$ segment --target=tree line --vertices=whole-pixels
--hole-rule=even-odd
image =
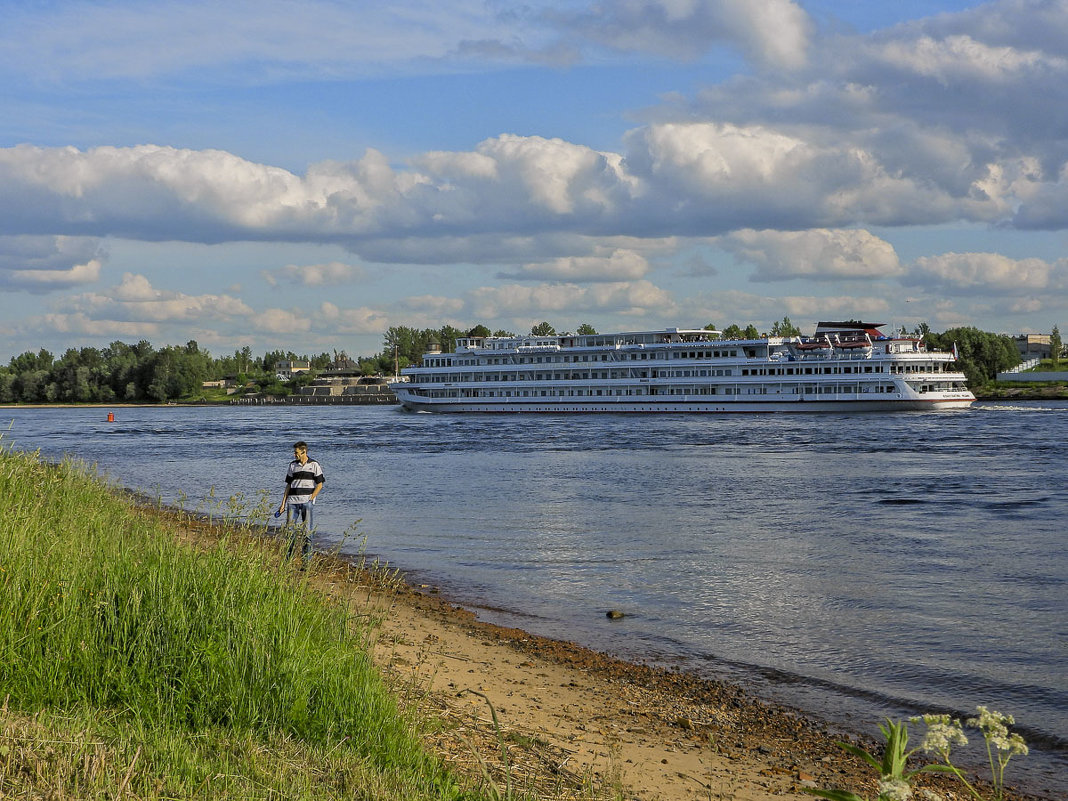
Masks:
[[[182,346],[172,345],[157,349],[144,340],[132,345],[117,341],[104,348],[70,348],[58,359],[44,349],[14,356],[6,367],[0,367],[0,403],[65,403],[162,402],[203,398],[203,382],[231,378],[240,386],[252,385],[255,390],[274,396],[288,395],[321,371],[338,362],[338,352],[310,356],[274,350],[255,357],[248,346],[217,358],[191,340]],[[925,322],[909,334],[922,337],[933,348],[946,351],[957,347],[959,364],[973,388],[992,383],[998,373],[1019,364],[1020,356],[1014,339],[1006,335],[989,333],[970,327],[959,327],[935,334]],[[406,366],[418,364],[423,354],[435,347],[444,352],[454,352],[456,339],[463,337],[515,336],[513,332],[496,330],[479,324],[465,330],[446,325],[435,329],[392,326],[384,334],[382,352],[355,360],[349,367],[366,375],[390,375]],[[313,371],[281,383],[274,372],[279,361],[308,361]],[[731,340],[761,337],[755,326],[731,324],[723,328],[720,336]],[[797,336],[800,331],[786,316],[767,332],[774,336]],[[556,336],[556,328],[545,320],[531,327],[535,336]],[[573,332],[579,335],[597,334],[592,326],[584,322]],[[1054,329],[1058,353],[1061,335]],[[716,330],[711,323],[704,328]]]
[[[203,382],[230,377],[242,385],[252,381],[258,389],[274,394],[288,394],[293,388],[278,381],[273,368],[282,360],[303,360],[320,369],[331,363],[332,357],[325,353],[313,357],[299,356],[291,352],[270,351],[256,357],[248,346],[230,355],[214,358],[193,339],[182,346],[168,346],[158,349],[143,340],[133,345],[117,341],[101,349],[92,347],[70,348],[58,359],[46,350],[28,351],[12,358],[6,368],[0,367],[0,403],[60,403],[163,402],[181,399],[194,399],[203,395]]]

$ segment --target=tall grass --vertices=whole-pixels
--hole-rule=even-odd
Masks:
[[[422,749],[370,662],[362,632],[345,611],[307,593],[298,575],[264,548],[245,545],[240,537],[204,552],[180,546],[159,520],[112,494],[89,467],[69,460],[57,465],[42,463],[37,454],[0,449],[0,702],[27,715],[70,713],[82,722],[120,718],[153,753],[142,758],[142,764],[181,741],[194,742],[199,738],[282,743],[346,754],[371,767],[384,787],[403,787],[407,797],[457,797],[456,785]],[[168,763],[184,793],[219,770],[188,754]]]

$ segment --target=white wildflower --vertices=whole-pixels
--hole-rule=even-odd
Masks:
[[[882,801],[910,801],[912,794],[911,788],[906,780],[899,778],[883,777],[878,784],[878,798]]]
[[[985,735],[1007,734],[1007,726],[1015,723],[1013,716],[1003,714],[981,705],[977,707],[978,718],[968,718],[967,725],[978,728],[983,731]]]
[[[978,718],[971,718],[966,722],[970,726],[977,727],[982,731],[984,738],[1000,752],[1008,757],[1015,755],[1027,755],[1028,749],[1024,740],[1019,734],[1009,732],[1008,726],[1015,723],[1014,717],[991,710],[984,706],[977,706]]]
[[[960,721],[951,719],[949,715],[928,714],[918,718],[912,718],[913,722],[923,722],[927,728],[925,735],[920,747],[927,753],[934,752],[947,757],[953,745],[967,746],[967,739],[963,732]]]
[[[1014,733],[1010,733],[1006,736],[1002,737],[991,738],[991,742],[998,751],[1008,756],[1028,754],[1028,748],[1024,740],[1021,735]]]

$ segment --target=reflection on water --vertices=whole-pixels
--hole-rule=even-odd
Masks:
[[[368,550],[485,610],[485,617],[638,659],[659,660],[753,684],[766,693],[870,731],[881,715],[943,708],[965,714],[981,703],[1012,713],[1048,756],[1035,780],[1068,790],[1068,680],[1064,666],[1068,652],[1068,567],[1063,532],[1068,500],[1062,469],[1068,461],[1068,405],[992,405],[960,413],[781,416],[442,416],[407,414],[392,408],[119,408],[112,424],[101,409],[3,410],[14,422],[4,440],[54,456],[69,450],[98,465],[116,482],[194,506],[212,490],[221,498],[270,488],[276,502],[293,440],[305,439],[328,476],[316,517],[325,544],[360,520]],[[628,611],[623,621],[606,621],[609,607]]]

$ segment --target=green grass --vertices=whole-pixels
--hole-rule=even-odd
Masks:
[[[370,661],[365,620],[309,591],[297,572],[248,538],[231,537],[207,552],[181,546],[163,521],[113,494],[91,468],[68,461],[58,465],[43,464],[37,455],[0,449],[0,757],[0,797],[46,788],[62,797],[215,798],[272,798],[449,799],[474,797],[420,746],[412,723],[404,717]]]

